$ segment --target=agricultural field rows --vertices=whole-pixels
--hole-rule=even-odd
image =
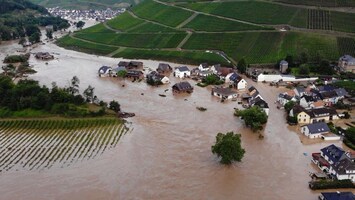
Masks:
[[[329,30],[333,30],[332,25],[330,21],[330,13],[329,11],[319,10],[310,9],[309,11],[308,9],[308,24],[307,28],[310,29],[314,29]]]
[[[118,49],[117,47],[105,46],[107,45],[99,44],[95,44],[87,42],[82,41],[74,38],[71,38],[70,36],[66,36],[62,38],[56,43],[60,46],[70,49],[84,52],[92,54],[102,55],[106,55]]]
[[[115,57],[123,57],[129,59],[144,59],[163,60],[183,64],[193,64],[198,65],[201,63],[205,63],[214,64],[218,63],[222,64],[226,66],[230,66],[231,64],[227,62],[224,58],[214,53],[210,53],[202,51],[188,51],[156,50],[140,50],[127,48],[113,56]]]
[[[87,34],[77,33],[75,37],[94,42],[104,44],[120,46],[128,47],[145,48],[176,48],[181,41],[186,37],[187,33],[160,34],[147,33],[143,34],[133,33],[132,34],[124,33],[117,34],[113,33],[97,33]]]
[[[44,120],[6,120],[0,121],[0,172],[15,170],[42,170],[54,167],[66,167],[78,162],[95,158],[103,153],[107,150],[116,146],[119,140],[129,129],[118,119],[110,118],[99,118],[97,119],[91,119],[59,120],[52,119]]]
[[[350,55],[355,56],[355,40],[354,38],[350,38],[338,37],[337,40],[337,44],[339,48],[340,55],[346,55],[346,54]]]
[[[355,0],[316,0],[275,0],[275,1],[289,4],[302,5],[318,6],[323,7],[355,7]]]
[[[224,19],[219,18],[205,15],[199,14],[191,21],[182,28],[192,29],[196,31],[216,32],[223,31],[236,31],[255,30],[272,30],[273,28],[258,26],[243,23]]]
[[[193,15],[193,13],[182,9],[164,5],[159,3],[154,2],[150,0],[147,0],[143,2],[138,6],[133,9],[134,14],[141,18],[146,19],[160,23],[171,27],[175,27],[177,26]]]

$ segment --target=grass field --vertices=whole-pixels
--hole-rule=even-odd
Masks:
[[[113,19],[108,21],[107,24],[108,25],[113,28],[119,30],[124,31],[145,22],[145,21],[141,19],[135,18],[132,16],[127,12],[124,13]]]
[[[350,38],[338,37],[337,39],[337,43],[339,50],[340,55],[345,55],[347,54],[355,57],[355,40],[354,38]]]
[[[221,31],[234,31],[253,30],[272,30],[273,28],[257,26],[247,24],[229,20],[219,18],[210,16],[204,15],[199,14],[190,22],[183,27],[184,28],[192,29],[198,31],[216,32]]]
[[[288,24],[292,20],[294,15],[299,15],[299,12],[306,12],[306,10],[298,8],[279,5],[269,3],[265,2],[247,1],[239,1],[237,2],[217,2],[201,3],[179,4],[181,6],[194,10],[221,16],[242,20],[259,24]]]
[[[150,0],[147,0],[143,2],[138,6],[133,9],[133,12],[138,16],[145,19],[158,22],[165,25],[172,27],[175,27],[190,17],[193,13],[182,9],[168,6],[158,3],[154,2]]]
[[[88,34],[93,33],[114,33],[114,31],[108,29],[104,26],[105,25],[101,23],[99,24],[98,24],[94,26],[92,26],[88,28],[81,30],[80,33],[84,33]]]
[[[144,34],[130,33],[132,34],[122,33],[118,34],[112,33],[93,33],[91,34],[76,34],[76,37],[90,41],[105,44],[114,45],[127,47],[146,48],[176,48],[186,35],[185,33],[175,34],[151,34],[153,33],[148,34]]]
[[[15,170],[39,170],[48,169],[54,167],[64,167],[69,166],[77,162],[81,162],[85,160],[93,159],[108,150],[116,146],[121,137],[129,130],[120,120],[113,118],[93,118],[91,119],[42,119],[20,120],[6,120],[0,121],[0,172]]]
[[[172,62],[184,64],[193,64],[198,65],[198,64],[206,62],[212,65],[218,63],[222,64],[226,66],[232,65],[229,63],[219,55],[213,53],[209,53],[201,51],[172,51],[150,50],[142,50],[130,49],[128,48],[123,51],[113,56],[116,57],[122,57],[130,59],[139,59],[137,58],[143,59],[162,60]]]
[[[329,7],[347,7],[352,6],[350,7],[355,7],[355,0],[276,0],[274,1],[285,3],[299,5],[305,5]]]
[[[355,33],[355,13],[351,13],[335,12],[331,12],[331,19],[330,19],[333,26],[333,29],[337,31],[348,32],[350,32]]]
[[[102,45],[89,43],[87,42],[81,41],[77,39],[72,38],[68,36],[66,36],[62,38],[56,43],[60,46],[63,47],[73,50],[75,50],[80,51],[92,54],[102,55],[106,55],[118,49],[117,47],[113,47]]]

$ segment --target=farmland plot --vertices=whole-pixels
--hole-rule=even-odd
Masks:
[[[64,167],[69,166],[77,162],[94,158],[100,155],[106,151],[115,147],[120,139],[129,129],[118,119],[110,118],[100,118],[98,119],[53,120],[55,119],[43,120],[10,120],[0,121],[0,172],[12,170],[39,170],[48,169],[54,167]]]

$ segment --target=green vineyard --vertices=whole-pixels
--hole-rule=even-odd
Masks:
[[[333,30],[332,25],[330,21],[330,13],[329,11],[321,10],[317,10],[312,9],[308,10],[308,29],[312,29],[329,30]]]
[[[49,169],[53,167],[66,167],[72,164],[97,157],[109,149],[115,147],[120,139],[128,130],[122,121],[114,118],[93,118],[91,119],[66,119],[62,120],[58,119],[32,120],[8,120],[0,121],[0,172],[12,170],[38,170]]]

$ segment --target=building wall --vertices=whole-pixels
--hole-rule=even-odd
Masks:
[[[310,117],[307,113],[303,112],[302,112],[298,114],[297,117],[298,123],[303,124],[307,124],[311,123],[311,121]]]
[[[174,71],[174,73],[175,77],[184,78],[185,76],[186,73],[186,76],[190,76],[190,71],[182,72],[181,72],[178,70]]]
[[[245,90],[247,87],[247,83],[243,78],[237,85],[237,89],[240,90]]]
[[[268,75],[260,74],[257,78],[257,82],[263,82],[261,81],[272,82],[277,82],[281,80],[288,82],[292,82],[309,81],[314,81],[318,79],[318,77],[304,78],[300,79],[296,79],[296,77],[295,76],[287,75],[272,75],[266,74]]]

